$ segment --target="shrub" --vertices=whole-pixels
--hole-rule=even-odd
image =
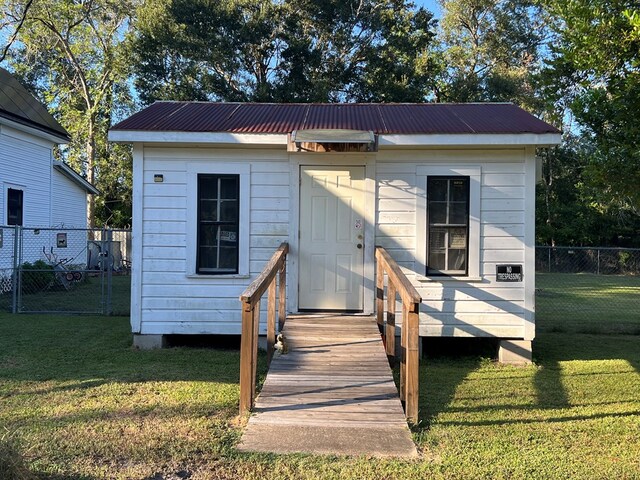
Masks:
[[[21,267],[22,272],[21,276],[22,284],[22,291],[25,293],[37,292],[48,288],[53,284],[54,278],[54,271],[52,266],[41,260],[38,260],[33,263],[27,262],[23,263]]]

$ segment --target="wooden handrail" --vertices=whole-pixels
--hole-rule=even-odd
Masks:
[[[419,311],[422,300],[420,295],[397,264],[384,248],[377,245],[375,255],[377,263],[376,274],[376,298],[377,320],[381,332],[385,338],[386,352],[391,362],[395,357],[395,317],[396,295],[401,297],[403,309],[403,319],[401,327],[400,378],[400,396],[405,404],[405,414],[409,422],[415,424],[418,420],[419,378]],[[387,313],[385,326],[384,291],[384,280],[385,274],[388,278]]]
[[[278,307],[278,323],[280,331],[284,326],[286,311],[286,259],[289,249],[288,243],[282,243],[265,266],[262,272],[245,290],[239,298],[242,303],[242,324],[240,370],[240,402],[239,409],[241,415],[249,412],[254,405],[257,365],[257,358],[260,312],[260,302],[264,293],[268,291],[267,316],[267,347],[268,363],[272,358],[276,337],[276,300]],[[275,288],[277,279],[279,279],[279,288]]]
[[[240,297],[240,301],[246,303],[252,303],[261,298],[268,288],[272,279],[275,278],[276,273],[280,270],[282,264],[288,253],[289,249],[288,243],[284,242],[279,247],[265,266],[260,274],[244,291]]]

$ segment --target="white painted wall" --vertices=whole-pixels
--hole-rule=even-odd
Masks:
[[[132,331],[147,334],[187,333],[194,334],[239,334],[241,317],[239,296],[249,283],[262,269],[281,242],[287,241],[289,234],[289,161],[286,151],[267,151],[255,149],[235,150],[195,148],[144,148],[144,165],[140,165],[142,158],[134,158],[134,193],[138,202],[133,221],[134,257],[143,259],[138,278],[134,269],[132,296]],[[188,206],[198,193],[193,189],[188,189],[189,175],[199,172],[214,173],[216,164],[224,164],[225,172],[235,164],[240,174],[243,165],[249,165],[249,179],[250,199],[241,198],[241,202],[249,200],[249,275],[195,275],[188,272],[187,224],[189,215]],[[164,183],[154,183],[154,174],[164,174]],[[135,299],[139,291],[139,302]]]
[[[6,193],[8,188],[18,188],[24,190],[24,199],[23,222],[24,226],[48,226],[51,218],[51,209],[50,205],[52,174],[52,143],[3,125],[0,129],[0,183],[1,187],[0,200],[0,224],[7,225]]]
[[[53,168],[53,151],[54,143],[32,134],[15,129],[5,125],[0,125],[0,225],[7,225],[6,197],[8,188],[15,188],[23,190],[23,213],[24,239],[22,253],[22,261],[29,262],[46,259],[41,248],[48,250],[51,246],[56,247],[56,231],[46,229],[46,227],[57,226],[85,228],[87,224],[86,217],[87,202],[85,189]],[[68,232],[68,247],[64,249],[54,249],[60,258],[69,258],[74,263],[82,264],[86,262],[86,232]],[[13,229],[3,229],[3,245],[0,251],[0,269],[8,269],[13,267]],[[28,227],[45,227],[37,233]]]
[[[134,148],[134,258],[143,259],[138,271],[134,268],[132,296],[132,328],[135,333],[150,334],[186,333],[191,334],[240,334],[240,294],[259,272],[281,242],[290,241],[296,234],[290,227],[291,193],[298,187],[289,185],[298,165],[284,150],[248,148],[143,147],[139,143]],[[527,297],[533,290],[533,263],[524,266],[526,281],[522,283],[499,283],[495,281],[495,263],[525,263],[525,242],[533,244],[531,227],[525,227],[525,204],[531,206],[529,179],[529,163],[534,164],[533,151],[514,147],[509,149],[442,149],[408,150],[382,149],[371,163],[377,183],[376,214],[376,244],[384,246],[405,270],[424,298],[420,318],[420,334],[424,336],[487,336],[533,338],[533,300]],[[456,279],[426,278],[416,265],[420,252],[427,245],[417,240],[420,211],[416,197],[424,194],[420,176],[429,175],[429,166],[479,167],[480,174],[478,235],[481,240],[476,257],[478,277]],[[212,173],[216,165],[249,165],[250,204],[249,215],[249,276],[226,276],[194,275],[189,273],[187,240],[192,236],[188,230],[189,206],[197,192],[188,189],[190,172],[204,171]],[[164,183],[154,183],[154,174],[164,174]]]
[[[54,168],[52,171],[51,226],[60,226],[70,228],[86,228],[87,224],[87,194],[85,190],[79,187],[79,185]]]
[[[495,282],[495,266],[499,263],[514,263],[525,264],[525,162],[535,162],[532,152],[528,155],[523,147],[519,149],[468,150],[381,151],[377,156],[378,207],[377,244],[385,247],[403,268],[423,298],[420,316],[420,334],[424,336],[490,336],[524,338],[533,336],[533,329],[528,327],[525,317],[525,285],[533,280],[533,263],[524,265],[525,282],[517,283]],[[479,167],[481,174],[479,199],[480,205],[480,248],[476,259],[471,253],[470,264],[477,262],[479,274],[477,278],[444,279],[437,277],[426,278],[416,258],[426,253],[426,243],[415,240],[421,235],[415,228],[425,214],[415,199],[425,195],[418,173],[428,173],[431,167],[437,176],[443,165],[462,167]]]

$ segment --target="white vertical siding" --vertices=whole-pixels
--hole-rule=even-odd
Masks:
[[[140,334],[194,333],[240,334],[240,304],[238,297],[249,283],[261,270],[281,242],[288,240],[289,192],[289,163],[287,153],[253,150],[145,148],[144,152],[142,225],[134,225],[134,235],[142,235],[142,270],[140,296],[141,310]],[[250,198],[240,198],[241,202],[250,200],[249,255],[249,276],[235,276],[187,275],[187,261],[188,196],[197,194],[187,189],[188,165],[205,165],[209,172],[216,163],[234,164],[250,164]],[[164,183],[154,183],[153,174],[164,174]]]
[[[52,152],[53,144],[39,139],[31,135],[17,131],[3,125],[0,130],[0,184],[2,192],[0,199],[0,224],[7,224],[7,215],[5,197],[7,188],[13,185],[24,190],[24,199],[23,222],[24,226],[48,226],[50,222],[50,208],[52,164]]]
[[[525,213],[525,158],[524,149],[509,150],[471,150],[383,151],[379,153],[377,162],[378,200],[377,244],[385,247],[407,273],[423,298],[420,319],[420,334],[424,336],[492,336],[524,338],[525,291],[523,283],[498,283],[495,279],[495,264],[500,263],[525,263],[524,229]],[[480,210],[480,242],[479,264],[480,278],[473,281],[426,279],[423,272],[416,272],[416,250],[427,246],[417,245],[415,230],[416,216],[423,213],[416,208],[415,194],[418,188],[416,174],[418,166],[439,165],[476,165],[481,167]]]
[[[76,183],[58,171],[54,169],[52,178],[51,215],[50,226],[62,226],[70,228],[87,228],[87,194],[85,190]]]

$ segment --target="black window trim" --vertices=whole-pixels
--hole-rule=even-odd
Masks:
[[[195,273],[199,275],[209,275],[213,276],[222,275],[234,275],[239,274],[240,258],[240,229],[241,185],[241,175],[232,173],[198,173],[196,177],[196,200],[197,204],[196,221],[197,225],[196,238],[196,256]],[[236,190],[237,188],[237,218],[235,222],[237,229],[236,260],[235,269],[201,269],[200,264],[200,240],[201,226],[203,222],[201,219],[201,207],[200,180],[205,177],[211,177],[219,179],[225,177],[235,177],[237,181]],[[220,223],[229,224],[229,221],[221,222],[206,221],[209,224],[218,224]]]
[[[470,206],[471,184],[471,177],[468,175],[427,175],[426,182],[427,188],[426,211],[426,249],[425,276],[450,277],[463,277],[469,275],[469,271],[470,251],[469,247],[470,233]],[[466,209],[467,213],[466,232],[466,243],[465,247],[466,257],[464,273],[457,271],[452,271],[430,270],[429,264],[430,250],[430,231],[429,208],[429,183],[431,179],[444,179],[448,180],[465,179],[467,183],[466,196]]]
[[[24,226],[24,189],[10,186],[6,190],[6,205],[7,225]],[[10,199],[10,194],[12,191],[20,193],[19,197],[20,201],[19,210],[18,221],[12,221],[9,209],[11,204]]]

